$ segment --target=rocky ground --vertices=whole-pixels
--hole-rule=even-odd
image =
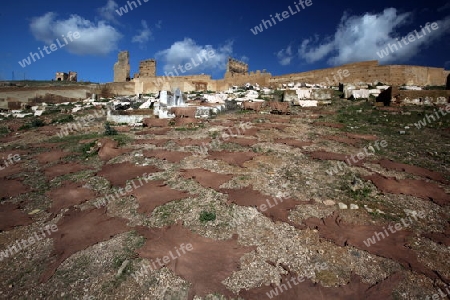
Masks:
[[[59,137],[66,116],[57,113],[41,117],[45,125],[27,120],[1,120],[0,177],[0,299],[366,299],[432,299],[450,294],[450,255],[449,117],[435,114],[434,108],[412,107],[379,108],[365,101],[336,100],[331,105],[314,108],[293,107],[290,115],[274,115],[267,112],[228,112],[194,125],[173,122],[152,128],[130,128],[126,126],[114,126],[105,133],[105,119],[99,119],[68,135]],[[413,124],[423,119],[428,121],[420,129]],[[77,117],[94,114],[94,110],[86,110]]]

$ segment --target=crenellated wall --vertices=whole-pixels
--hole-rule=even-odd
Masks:
[[[196,83],[201,82],[207,86],[207,90],[220,91],[226,90],[233,86],[242,86],[248,83],[253,85],[257,84],[262,87],[269,87],[276,88],[289,83],[299,83],[320,84],[330,86],[336,86],[340,83],[355,84],[375,84],[380,82],[389,85],[416,85],[420,86],[445,85],[449,72],[442,68],[402,65],[379,65],[377,60],[353,63],[330,68],[315,70],[311,71],[274,76],[265,71],[248,72],[248,65],[244,62],[229,58],[226,71],[223,79],[214,80],[208,75],[176,76],[156,76],[156,63],[154,59],[142,61],[139,69],[143,72],[134,78],[136,94],[147,93],[156,93],[160,90],[173,90],[178,87],[183,92],[196,91]]]
[[[439,68],[404,65],[390,65],[380,66],[377,61],[367,61],[343,65],[336,67],[305,72],[275,76],[270,79],[270,84],[274,86],[278,86],[292,82],[303,82],[312,84],[324,82],[327,85],[341,83],[355,84],[362,83],[370,83],[375,84],[379,82],[389,85],[416,85],[420,86],[433,85],[445,85],[447,72],[443,68]]]

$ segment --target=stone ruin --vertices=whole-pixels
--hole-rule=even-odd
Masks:
[[[62,72],[56,72],[55,79],[57,81],[66,81],[77,82],[77,72],[75,72],[69,71],[68,73]]]
[[[129,56],[129,52],[127,51],[121,51],[118,55],[118,60],[114,65],[114,82],[123,82],[130,81],[130,69]]]
[[[225,77],[232,77],[236,75],[236,74],[241,75],[248,75],[248,64],[245,63],[241,61],[234,59],[230,57],[228,60],[226,74],[225,72]]]
[[[156,60],[154,59],[146,59],[148,60],[140,61],[139,68],[139,73],[135,75],[135,78],[152,78],[156,77]]]

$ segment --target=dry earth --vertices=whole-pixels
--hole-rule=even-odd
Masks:
[[[450,189],[449,118],[442,118],[420,129],[413,124],[433,111],[429,108],[403,107],[391,111],[378,109],[366,101],[356,102],[337,100],[330,106],[306,109],[294,107],[290,115],[272,115],[267,112],[230,112],[193,125],[182,119],[159,128],[131,128],[117,127],[119,134],[105,136],[103,119],[65,137],[57,137],[61,124],[18,130],[27,120],[1,120],[0,178],[0,299],[360,299],[425,299],[435,294],[450,294]],[[160,122],[148,122],[149,126],[162,126]],[[42,119],[49,125],[51,117],[46,116]],[[9,159],[18,154],[21,160]]]

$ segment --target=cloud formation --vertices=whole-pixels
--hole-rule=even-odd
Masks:
[[[185,38],[184,40],[173,43],[169,48],[156,53],[156,58],[164,63],[163,69],[165,72],[169,72],[179,65],[184,65],[193,61],[199,62],[198,56],[202,56],[205,52],[210,54],[210,51],[214,51],[214,56],[211,57],[207,56],[209,60],[203,59],[201,63],[190,71],[187,73],[196,74],[202,71],[207,72],[211,72],[219,70],[225,70],[228,57],[231,56],[232,52],[233,42],[229,41],[222,46],[215,48],[211,45],[198,45],[195,41],[190,38]]]
[[[33,18],[30,24],[30,29],[34,37],[38,40],[48,44],[54,43],[56,39],[62,40],[62,35],[66,36],[69,31],[75,32],[79,32],[81,38],[68,43],[64,48],[71,53],[81,55],[104,55],[118,49],[117,45],[122,36],[115,28],[109,25],[104,21],[100,21],[96,23],[92,22],[77,15],[72,15],[67,19],[57,19],[57,13],[49,12],[41,16]]]
[[[450,28],[450,16],[443,19],[434,21],[439,25],[439,29],[433,31],[414,41],[394,52],[381,58],[376,53],[386,48],[389,44],[395,44],[399,40],[414,32],[414,30],[421,31],[421,27],[415,28],[410,32],[400,35],[398,33],[405,25],[409,25],[412,13],[407,12],[399,14],[395,8],[387,8],[378,14],[368,13],[358,16],[352,16],[345,13],[337,27],[334,35],[325,37],[314,36],[303,40],[298,48],[297,57],[301,60],[312,63],[326,59],[329,65],[339,65],[358,61],[371,60],[378,60],[382,63],[396,63],[405,62],[418,54],[425,49],[437,39],[447,33]],[[283,49],[276,54],[281,64],[290,64],[292,59],[287,50]]]
[[[151,29],[148,26],[146,21],[144,20],[143,20],[141,21],[142,27],[139,31],[139,34],[136,35],[132,37],[132,42],[135,43],[139,43],[139,45],[142,49],[148,41],[153,38]]]
[[[281,65],[286,66],[284,65],[289,65],[294,57],[293,52],[292,54],[292,49],[291,45],[286,48],[287,49],[282,49],[276,53],[277,58],[280,64]]]
[[[117,14],[116,10],[120,7],[119,6],[114,0],[108,0],[106,4],[102,7],[98,9],[98,12],[101,17],[106,20],[114,23],[118,23],[117,18]]]

